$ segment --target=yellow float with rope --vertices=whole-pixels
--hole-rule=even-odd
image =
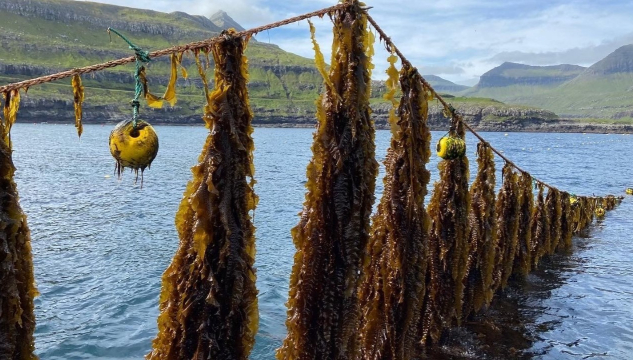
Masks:
[[[602,207],[596,207],[595,212],[595,216],[600,219],[604,218],[606,212],[604,208]]]
[[[464,140],[456,136],[450,135],[441,138],[438,143],[436,148],[438,156],[445,160],[451,160],[460,158],[464,156],[466,152],[466,145]]]
[[[631,195],[633,195],[633,188],[627,188],[626,190],[626,194]]]
[[[158,137],[153,127],[148,123],[142,120],[137,121],[134,128],[134,120],[126,120],[118,124],[112,131],[109,138],[109,144],[110,152],[117,162],[116,169],[119,174],[125,167],[130,168],[136,171],[150,167],[157,154],[159,147]]]
[[[138,119],[140,104],[139,98],[143,96],[151,107],[161,107],[164,99],[153,95],[149,92],[143,64],[150,61],[149,53],[130,42],[127,38],[112,28],[108,28],[108,33],[113,32],[124,40],[135,53],[136,70],[135,75],[135,96],[131,103],[133,110],[132,119],[123,121],[117,124],[110,134],[109,141],[110,152],[116,161],[115,170],[119,177],[124,168],[131,168],[136,174],[138,180],[138,171],[141,170],[141,187],[142,185],[142,174],[145,169],[150,167],[157,154],[159,147],[158,137],[154,129],[148,122]]]

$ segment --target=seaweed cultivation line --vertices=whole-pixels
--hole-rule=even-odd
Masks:
[[[0,87],[5,99],[0,135],[0,359],[35,359],[33,300],[35,294],[29,230],[19,205],[12,161],[10,131],[19,110],[20,89],[72,76],[75,124],[81,137],[84,93],[79,75],[137,61],[133,118],[117,125],[110,135],[110,148],[119,172],[125,167],[142,170],[151,164],[158,150],[158,138],[149,124],[137,118],[141,94],[149,106],[158,107],[165,101],[175,105],[178,73],[185,52],[192,51],[205,95],[202,119],[210,131],[175,217],[180,244],[162,279],[157,335],[147,359],[247,359],[254,345],[259,318],[255,268],[255,230],[251,216],[259,200],[254,191],[253,128],[247,87],[249,66],[243,53],[253,33],[328,13],[333,23],[333,51],[329,70],[316,42],[314,25],[310,24],[316,66],[324,81],[324,90],[317,101],[317,123],[312,150],[313,156],[306,169],[306,197],[298,225],[291,231],[296,250],[289,289],[286,337],[276,354],[277,359],[414,359],[424,352],[426,346],[440,344],[445,331],[488,307],[495,293],[506,287],[510,279],[525,277],[546,256],[572,247],[572,238],[617,205],[621,198],[575,196],[535,179],[486,142],[426,81],[371,18],[362,2],[347,0],[342,4],[247,31],[226,30],[216,38],[148,53],[126,39],[135,56]],[[370,24],[378,31],[390,54],[386,98],[392,105],[389,115],[392,137],[385,164],[384,191],[376,214],[371,217],[378,166],[375,156],[375,131],[369,104],[374,38]],[[423,206],[431,174],[426,167],[430,158],[429,101],[440,100],[450,121],[450,132],[438,142],[440,180],[436,184],[427,209]],[[171,75],[163,97],[150,94],[142,63],[163,55],[171,56]],[[467,129],[479,139],[477,150],[478,174],[469,188],[469,165],[464,138]],[[502,187],[495,197],[495,154],[505,161]],[[210,90],[201,55],[206,55],[208,66],[210,53],[214,61],[214,90]],[[394,66],[399,56],[402,66],[400,72]],[[534,201],[534,183],[539,193]]]

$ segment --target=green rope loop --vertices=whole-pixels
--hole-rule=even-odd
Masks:
[[[140,106],[139,98],[143,92],[143,84],[141,80],[140,75],[143,69],[143,64],[151,61],[148,50],[146,51],[134,44],[130,41],[124,36],[114,29],[109,27],[107,30],[109,34],[112,32],[119,36],[122,39],[129,45],[129,48],[135,52],[135,61],[136,69],[134,77],[135,79],[135,96],[131,103],[133,110],[133,116],[132,123],[134,130],[137,126],[137,123]]]

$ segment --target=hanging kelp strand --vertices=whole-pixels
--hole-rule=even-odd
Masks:
[[[488,144],[480,142],[477,147],[478,173],[470,189],[471,205],[469,216],[469,243],[468,272],[466,283],[463,318],[466,318],[472,311],[477,312],[485,306],[489,305],[492,299],[494,291],[493,286],[493,275],[498,249],[498,240],[496,236],[495,185],[495,170],[494,155]]]
[[[468,215],[470,207],[470,196],[468,187],[469,173],[468,161],[465,156],[450,160],[442,160],[438,165],[440,180],[435,183],[433,195],[428,206],[428,212],[433,221],[430,239],[430,260],[429,279],[424,308],[422,340],[438,340],[442,329],[450,326],[461,321],[463,305],[464,283],[467,268],[469,252],[469,226]],[[463,140],[465,135],[462,123],[454,117],[449,136]]]
[[[83,134],[83,129],[82,118],[83,120],[82,104],[84,100],[84,88],[82,84],[81,77],[78,75],[74,75],[72,78],[71,83],[73,90],[74,102],[75,122],[75,126],[77,130],[79,138]]]
[[[11,126],[15,121],[19,104],[19,91],[15,90],[5,94],[4,118],[0,125],[2,136],[0,143],[0,359],[15,360],[23,360],[38,359],[34,354],[34,341],[33,334],[35,327],[34,305],[33,299],[37,294],[34,281],[30,234],[26,220],[26,216],[21,209],[16,185],[14,181],[15,168],[12,161],[12,152],[9,138]]]
[[[392,138],[385,162],[386,172],[383,196],[373,220],[370,240],[362,271],[363,281],[359,295],[362,313],[360,331],[361,340],[359,357],[351,358],[372,359],[413,359],[420,339],[419,323],[424,296],[428,238],[430,219],[423,206],[430,174],[425,165],[430,157],[430,132],[427,124],[428,94],[421,84],[417,70],[404,66],[400,74],[400,83],[403,94],[392,123]],[[392,56],[388,61],[392,64],[387,71],[389,75],[387,100],[391,100],[395,91],[398,73],[394,65],[396,58]]]
[[[162,98],[169,103],[172,107],[176,104],[177,100],[176,93],[176,85],[178,77],[178,68],[180,65],[180,60],[177,54],[170,54],[170,76],[168,84],[165,92]]]
[[[550,228],[549,245],[546,250],[548,255],[553,254],[557,249],[561,239],[562,229],[562,208],[560,200],[560,191],[556,189],[550,189],[546,198],[546,205],[548,209],[548,214],[550,218]]]
[[[256,278],[253,266],[255,254],[254,228],[250,212],[254,210],[258,200],[253,191],[254,180],[252,126],[252,113],[249,106],[247,86],[247,61],[243,54],[247,42],[230,31],[224,33],[225,39],[211,48],[215,64],[215,89],[209,94],[205,120],[210,122],[211,128],[197,165],[192,168],[193,180],[188,184],[176,217],[176,225],[180,239],[179,247],[163,278],[158,325],[159,331],[148,359],[247,359],[253,346],[258,324]]]
[[[548,243],[549,243],[550,231],[549,224],[550,220],[545,202],[544,191],[544,186],[541,184],[537,184],[538,190],[537,200],[534,211],[531,225],[532,233],[532,246],[531,253],[533,266],[537,266],[540,259],[544,254]]]
[[[562,192],[559,198],[559,202],[561,210],[561,238],[558,244],[557,250],[567,250],[571,249],[572,244],[573,230],[573,222],[572,206],[570,202],[570,194],[566,192]]]
[[[518,246],[518,230],[520,218],[520,198],[519,177],[510,164],[506,163],[502,171],[503,179],[503,184],[498,194],[496,206],[497,216],[497,236],[500,246],[497,267],[494,278],[494,287],[504,289],[507,285],[508,280],[512,273]]]
[[[12,127],[16,120],[20,104],[20,94],[19,90],[13,90],[3,94],[4,100],[3,113],[4,117],[0,131],[1,131],[2,139],[7,145],[11,149],[12,147],[10,137],[10,132]]]
[[[378,166],[375,159],[374,128],[370,116],[369,97],[372,65],[370,59],[373,49],[373,34],[367,30],[367,18],[357,1],[346,8],[331,15],[334,23],[334,39],[329,79],[333,86],[327,86],[317,103],[317,127],[312,148],[313,156],[307,168],[307,194],[299,224],[291,232],[297,250],[290,280],[287,326],[288,334],[276,355],[278,359],[350,359],[356,356],[359,321],[358,289],[362,256],[366,248]]]
[[[532,236],[531,225],[534,208],[533,180],[530,174],[526,172],[522,172],[519,177],[519,190],[520,194],[519,203],[519,217],[517,247],[513,272],[518,275],[524,277],[528,275],[532,268]]]

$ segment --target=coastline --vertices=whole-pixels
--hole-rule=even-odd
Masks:
[[[533,119],[493,121],[476,121],[467,117],[466,120],[474,130],[482,132],[515,132],[538,133],[586,133],[609,134],[633,134],[633,124],[588,123],[569,119],[549,120]],[[272,119],[256,117],[252,123],[254,127],[265,128],[313,128],[317,125],[315,119],[302,117],[300,118],[280,117]],[[200,116],[183,119],[172,119],[168,120],[161,118],[145,119],[153,125],[170,126],[204,126]],[[31,119],[18,119],[17,123],[36,124],[63,124],[74,125],[74,119],[62,119],[58,118],[41,121]],[[448,120],[444,118],[439,119],[429,116],[429,124],[431,131],[448,131]],[[85,125],[114,125],[126,118],[118,115],[115,119],[83,121]],[[377,115],[375,124],[376,130],[386,130],[390,129],[385,118]]]

